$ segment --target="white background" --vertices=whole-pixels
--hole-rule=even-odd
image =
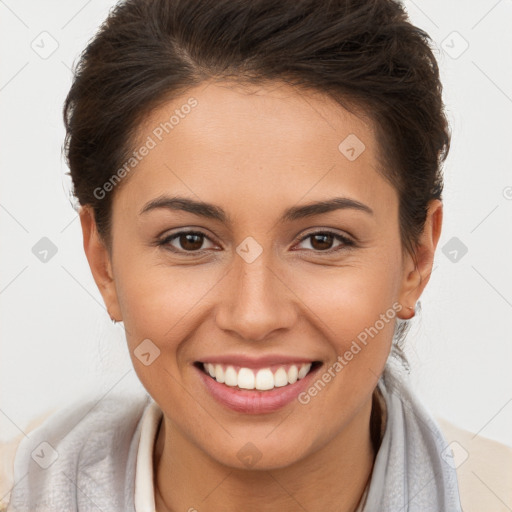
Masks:
[[[115,2],[99,0],[33,1],[0,0],[0,228],[2,233],[0,255],[0,440],[19,435],[33,417],[87,395],[100,397],[114,390],[141,390],[126,350],[122,325],[112,326],[83,254],[80,224],[69,197],[70,183],[61,150],[64,138],[62,106],[71,82],[71,67]],[[453,134],[451,151],[445,165],[444,224],[432,277],[422,298],[422,312],[415,318],[407,343],[407,353],[412,364],[412,378],[423,401],[432,412],[472,432],[512,445],[512,240],[512,58],[512,0],[419,0],[404,2],[413,22],[428,32],[436,44],[447,111]],[[40,238],[47,237],[57,246],[57,254],[44,264],[31,251]],[[467,247],[468,252],[453,263],[442,250],[454,236]],[[45,48],[52,48],[47,31],[58,44],[56,51],[44,60],[30,47],[46,37]],[[469,46],[460,56],[465,40]]]

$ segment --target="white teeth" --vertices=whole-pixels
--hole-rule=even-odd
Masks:
[[[236,372],[232,366],[228,366],[225,373],[224,377],[225,381],[225,384],[232,387],[237,386],[238,382],[238,378]]]
[[[219,383],[223,383],[228,386],[251,390],[256,389],[262,391],[270,390],[276,387],[282,387],[290,384],[294,384],[297,380],[304,378],[309,372],[311,368],[311,363],[305,363],[299,366],[293,364],[286,371],[285,367],[279,367],[274,374],[270,368],[265,368],[259,369],[256,373],[251,369],[243,367],[239,369],[238,373],[232,365],[225,368],[220,364],[203,363],[203,366],[206,372]]]
[[[298,378],[298,371],[297,366],[293,365],[289,368],[289,369],[287,373],[288,379],[289,384],[292,384],[296,382]]]
[[[223,383],[224,383],[225,380],[224,371],[221,365],[220,364],[216,364],[218,365],[215,365],[215,375],[213,376],[218,382]]]
[[[301,379],[305,377],[310,370],[311,368],[311,363],[307,363],[309,364],[303,364],[300,369],[298,373],[298,379]]]
[[[274,383],[275,387],[280,387],[288,385],[288,381],[287,374],[286,370],[282,367],[276,371],[276,372],[274,376]]]
[[[268,390],[274,388],[275,383],[274,382],[274,376],[271,371],[272,370],[268,369],[262,369],[257,372],[255,385],[256,389],[261,390]]]
[[[241,368],[238,373],[238,387],[245,389],[254,389],[255,385],[255,378],[254,373],[251,369],[245,368]]]

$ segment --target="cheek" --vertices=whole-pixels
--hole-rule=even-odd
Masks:
[[[312,384],[299,398],[299,402],[304,405],[311,414],[322,416],[322,411],[333,410],[332,423],[321,428],[330,428],[333,435],[339,427],[341,422],[345,421],[367,401],[376,385],[384,367],[391,348],[397,315],[402,306],[395,300],[395,285],[393,271],[387,273],[380,270],[362,267],[357,269],[353,268],[338,269],[337,275],[316,280],[315,293],[310,293],[308,297],[307,308],[316,315],[308,314],[330,348],[330,358],[320,370]]]
[[[164,344],[167,351],[187,335],[187,327],[192,322],[196,322],[207,304],[209,294],[221,277],[212,267],[205,266],[201,269],[184,266],[167,266],[163,263],[153,263],[132,257],[125,260],[118,268],[116,279],[116,288],[130,347],[133,350],[137,344],[144,339],[149,338],[162,348]]]
[[[355,410],[372,392],[383,369],[391,348],[397,315],[402,306],[396,301],[397,281],[398,277],[396,264],[391,261],[392,257],[378,259],[369,257],[368,260],[353,260],[352,264],[334,269],[327,273],[318,273],[308,279],[300,280],[302,289],[297,295],[307,298],[304,313],[314,323],[317,330],[322,332],[323,337],[330,348],[330,358],[317,377],[323,382],[315,381],[315,385],[304,396],[304,403],[311,401],[311,406],[317,410],[331,407],[332,403],[340,401],[350,410]]]
[[[366,272],[366,279],[361,278],[351,287],[350,282],[346,283],[346,288],[337,294],[336,299],[338,306],[333,313],[334,331],[341,334],[341,342],[338,348],[338,353],[349,349],[353,341],[358,341],[360,345],[370,348],[366,352],[373,354],[380,351],[379,347],[385,351],[387,347],[386,341],[392,337],[396,315],[396,311],[393,307],[393,285],[380,275],[371,280],[370,272]],[[370,346],[364,343],[372,340],[377,340]]]
[[[332,341],[338,353],[345,350],[350,341],[376,324],[378,333],[372,330],[373,334],[381,339],[392,336],[396,310],[393,306],[396,300],[397,280],[396,268],[389,265],[370,265],[359,262],[334,268],[328,272],[318,272],[314,275],[301,275],[301,279],[295,279],[297,295],[304,298],[304,315],[308,309],[314,313],[307,316],[313,320],[316,316],[318,328],[325,332],[326,338]],[[363,333],[360,338],[365,338]]]
[[[128,346],[133,366],[141,383],[153,397],[173,396],[173,403],[178,403],[180,399],[179,387],[175,386],[176,381],[180,381],[178,365],[178,355],[182,342],[184,346],[190,333],[190,322],[197,322],[197,315],[200,309],[201,300],[211,287],[212,283],[191,278],[194,273],[189,270],[172,271],[164,266],[147,267],[132,265],[124,267],[125,272],[119,272],[118,296],[123,318]]]

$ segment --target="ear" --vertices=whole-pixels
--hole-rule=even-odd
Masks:
[[[403,265],[403,277],[400,292],[399,300],[403,307],[398,316],[403,319],[411,319],[414,315],[414,310],[415,306],[430,278],[433,264],[435,251],[441,234],[443,214],[443,206],[440,200],[437,199],[430,201],[424,228],[414,254],[414,259],[411,254],[406,253]]]
[[[108,312],[112,319],[118,321],[122,320],[112,269],[111,256],[97,230],[93,209],[87,205],[81,208],[79,213],[83,236],[83,246],[93,277],[102,296]]]

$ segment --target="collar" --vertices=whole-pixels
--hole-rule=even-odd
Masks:
[[[156,512],[155,508],[153,474],[153,452],[156,435],[158,428],[163,417],[162,410],[152,398],[143,414],[142,421],[141,432],[138,450],[135,477],[135,490],[134,503],[136,512]]]

